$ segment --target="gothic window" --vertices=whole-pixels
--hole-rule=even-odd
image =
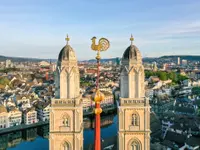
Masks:
[[[139,118],[138,114],[134,113],[133,115],[132,113],[132,119],[131,117],[132,121],[131,124],[134,126],[139,126]]]
[[[69,121],[69,117],[64,116],[63,119],[63,125],[67,127],[71,126],[70,125]]]
[[[131,145],[131,150],[140,150],[140,143],[136,141],[133,141]]]
[[[70,150],[70,146],[69,143],[65,142],[64,146],[64,150]]]

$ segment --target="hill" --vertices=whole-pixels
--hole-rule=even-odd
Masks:
[[[200,56],[196,55],[168,55],[170,56],[153,57],[147,57],[143,58],[144,63],[145,62],[147,62],[151,63],[155,61],[158,62],[164,62],[177,61],[177,58],[180,57],[180,59],[185,59],[189,61],[200,61]],[[0,55],[0,62],[3,61],[7,61],[5,60],[9,59],[13,62],[25,62],[29,61],[33,62],[48,61],[56,62],[58,60],[54,59],[44,59],[34,58],[18,57],[14,57],[4,56]],[[116,58],[109,58],[101,59],[102,64],[104,62],[110,62],[108,61],[116,62],[118,58],[119,59],[122,59],[118,57]],[[80,61],[81,62],[86,62],[95,63],[96,61],[96,59],[92,59],[88,60]]]
[[[200,56],[196,55],[172,55],[168,56],[163,56],[158,58],[161,59],[176,59],[176,61],[179,56],[181,58],[179,59],[184,59],[190,61],[200,61]]]
[[[4,56],[0,55],[0,62],[3,61],[7,61],[5,60],[9,59],[13,62],[28,62],[26,61],[35,62],[46,61],[50,61],[50,59],[45,59],[33,58],[19,57],[14,57]],[[57,60],[55,59],[51,59],[52,62],[55,62]]]

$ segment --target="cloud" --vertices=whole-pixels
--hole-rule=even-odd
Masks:
[[[199,36],[200,30],[200,20],[190,20],[186,21],[178,22],[173,22],[169,23],[165,26],[160,28],[159,30],[158,28],[154,35],[156,35],[155,37],[163,38],[179,36],[185,37],[183,36]]]

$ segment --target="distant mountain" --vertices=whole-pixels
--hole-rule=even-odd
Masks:
[[[54,59],[46,59],[33,58],[19,57],[14,57],[4,56],[0,55],[0,61],[7,61],[5,60],[9,59],[13,62],[25,62],[29,61],[33,62],[48,61],[49,62],[51,60],[51,62],[54,62],[58,60]]]
[[[110,62],[108,61],[116,62],[116,58],[107,58],[99,60],[102,62],[100,63]],[[88,60],[81,61],[79,62],[84,62],[95,63],[96,61],[96,59],[92,59]],[[120,58],[119,57],[119,59],[120,59]]]
[[[114,58],[111,58],[101,59],[101,63],[110,62],[108,61],[116,62],[117,60],[118,59],[122,59],[118,57]],[[151,57],[153,58],[149,57],[146,57],[142,59],[144,60],[142,61],[147,62],[152,62],[156,61],[157,58]],[[88,60],[80,61],[81,62],[86,62],[95,63],[96,61],[96,59],[92,59]]]
[[[200,56],[196,55],[172,55],[168,56],[163,56],[158,58],[161,59],[176,59],[176,61],[179,56],[181,58],[179,59],[184,59],[190,61],[200,61]]]
[[[200,56],[196,55],[168,55],[170,56],[153,57],[147,57],[143,58],[144,63],[145,62],[149,62],[150,63],[155,61],[157,62],[161,61],[161,62],[165,61],[168,62],[173,61],[177,61],[177,58],[180,57],[180,59],[185,59],[189,61],[200,61]],[[49,62],[51,60],[51,62],[55,62],[58,60],[54,59],[45,59],[34,58],[18,57],[14,57],[4,56],[0,55],[0,61],[7,61],[5,60],[9,59],[13,62],[25,62],[29,61],[34,62],[47,61]],[[108,61],[116,62],[118,58],[119,59],[122,59],[118,57],[114,58],[111,58],[101,59],[102,64],[104,62],[110,62]],[[96,61],[96,59],[89,59],[91,60],[78,61],[81,62],[86,62],[95,63]]]

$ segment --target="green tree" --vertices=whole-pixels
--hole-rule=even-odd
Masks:
[[[200,87],[193,87],[192,89],[192,93],[196,95],[200,95]]]
[[[158,76],[160,79],[160,80],[164,81],[168,79],[167,77],[167,73],[165,72],[160,72],[162,71],[158,72]]]
[[[9,79],[5,77],[1,77],[0,80],[0,84],[3,85],[8,85],[10,81],[9,80]]]
[[[180,74],[178,74],[177,77],[178,82],[188,79],[188,77],[186,76],[184,76]]]

